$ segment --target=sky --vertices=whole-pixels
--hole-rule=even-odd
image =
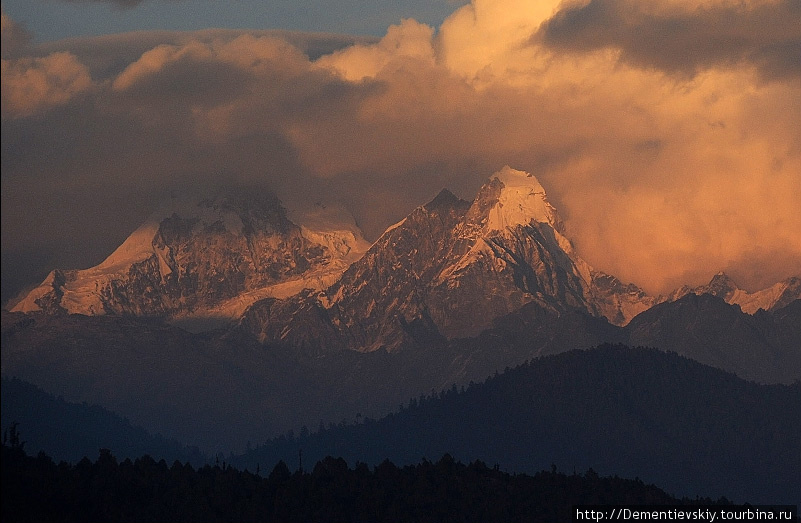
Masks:
[[[289,0],[87,0],[3,0],[3,11],[19,23],[23,23],[37,41],[48,41],[81,36],[96,36],[133,31],[152,30],[188,31],[211,28],[256,29],[289,29],[303,31],[382,36],[390,24],[397,23],[403,18],[413,18],[426,24],[438,24],[458,6],[465,4],[467,0],[317,0],[313,2],[301,2]]]
[[[287,2],[171,0],[2,1],[2,302],[42,280],[52,268],[85,268],[99,263],[172,193],[234,186],[273,191],[292,207],[321,201],[345,204],[370,240],[445,188],[469,200],[486,179],[506,165],[535,174],[562,217],[579,254],[593,266],[657,295],[684,284],[701,285],[722,269],[752,292],[801,272],[801,4],[796,0],[479,0],[470,2],[330,0],[302,6]]]

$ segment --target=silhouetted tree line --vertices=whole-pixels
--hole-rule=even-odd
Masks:
[[[150,522],[371,522],[528,522],[569,521],[574,504],[672,504],[681,502],[658,488],[640,481],[600,476],[591,469],[584,474],[567,475],[553,470],[532,475],[512,475],[478,461],[465,465],[447,454],[436,462],[426,461],[400,468],[387,460],[372,469],[360,462],[351,469],[343,459],[328,457],[316,463],[310,471],[293,471],[281,460],[266,477],[222,463],[195,468],[176,460],[172,465],[146,457],[119,462],[108,449],[102,449],[95,463],[85,458],[76,464],[56,463],[44,453],[28,457],[13,424],[10,439],[7,433],[2,446],[2,522]],[[712,503],[711,499],[696,500],[692,503]]]

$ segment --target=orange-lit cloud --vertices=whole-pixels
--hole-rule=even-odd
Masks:
[[[51,107],[64,104],[74,96],[87,90],[93,85],[87,70],[83,65],[76,61],[75,57],[67,53],[56,53],[43,58],[16,60],[2,60],[2,113],[15,117],[28,116]]]
[[[46,205],[81,221],[46,188],[60,182],[60,192],[80,201],[90,185],[111,201],[121,193],[137,205],[186,186],[212,187],[227,184],[262,184],[287,199],[336,198],[348,205],[370,237],[446,187],[469,199],[487,176],[506,164],[535,173],[564,217],[579,252],[594,266],[658,293],[684,283],[700,284],[723,268],[747,287],[758,288],[801,271],[801,112],[798,62],[788,58],[800,44],[801,11],[789,0],[767,0],[748,4],[724,0],[538,2],[477,0],[459,9],[437,29],[408,19],[390,28],[380,41],[327,42],[310,36],[222,32],[146,34],[52,44],[14,62],[12,80],[43,69],[42,60],[70,50],[61,68],[85,73],[57,83],[68,96],[35,106],[38,116],[6,106],[6,64],[3,70],[3,249],[27,235],[48,235],[22,219],[24,209],[39,209],[44,230],[50,215]],[[90,211],[118,217],[115,243],[147,213],[137,207],[92,201]],[[52,147],[67,135],[71,146]],[[35,154],[49,146],[47,159]]]
[[[0,78],[2,89],[2,118],[16,118],[35,115],[50,108],[60,106],[92,87],[92,79],[87,68],[71,53],[61,51],[38,57],[24,56],[31,39],[25,28],[13,21],[6,13],[2,13],[2,74]]]
[[[65,103],[73,97],[91,88],[92,80],[87,68],[68,52],[57,52],[41,57],[24,57],[25,50],[29,43],[30,36],[24,28],[2,12],[2,73],[0,82],[2,89],[2,118],[29,116]]]

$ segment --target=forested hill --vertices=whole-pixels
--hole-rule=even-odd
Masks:
[[[414,399],[394,414],[378,420],[360,419],[350,424],[344,423],[281,437],[231,460],[239,466],[253,467],[283,460],[296,463],[300,450],[310,463],[329,455],[376,465],[387,458],[399,464],[415,463],[422,458],[435,459],[447,452],[462,460],[480,459],[504,470],[531,473],[555,466],[561,471],[594,469],[602,474],[612,474],[651,481],[677,496],[726,496],[738,502],[799,504],[801,429],[801,385],[759,385],[677,355],[649,349],[610,345],[583,351],[575,351],[534,360],[462,390],[457,389]]]
[[[198,467],[209,460],[198,449],[185,446],[176,441],[148,433],[145,429],[133,425],[126,419],[99,406],[68,402],[45,392],[30,383],[14,378],[3,377],[0,398],[2,405],[2,430],[6,432],[12,424],[16,424],[25,436],[28,451],[35,454],[42,450],[55,459],[76,462],[87,456],[95,456],[100,448],[112,448],[117,456],[134,458],[147,454],[159,459],[187,461]]]

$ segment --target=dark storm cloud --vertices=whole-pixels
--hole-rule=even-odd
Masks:
[[[700,71],[718,66],[734,66],[744,62],[753,63],[765,79],[801,76],[801,3],[797,0],[783,0],[755,5],[746,3],[699,6],[690,9],[673,6],[656,9],[652,3],[639,0],[591,0],[585,5],[563,8],[541,27],[533,40],[563,51],[590,51],[605,48],[615,48],[621,50],[621,60],[634,65],[659,69],[669,73],[691,76]]]

